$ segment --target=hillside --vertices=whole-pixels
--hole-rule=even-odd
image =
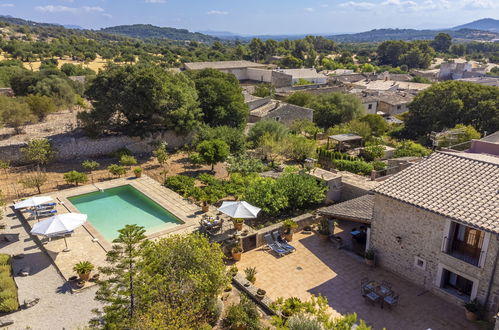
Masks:
[[[167,39],[185,41],[192,40],[204,42],[212,42],[218,40],[218,38],[200,33],[195,32],[191,32],[185,29],[180,29],[165,27],[160,27],[148,24],[137,24],[133,25],[124,25],[105,28],[98,30],[103,33],[122,35],[141,39],[154,38]]]
[[[389,40],[426,40],[433,39],[438,33],[443,32],[450,34],[454,38],[472,40],[488,41],[499,37],[499,33],[467,29],[453,30],[426,30],[404,29],[376,29],[370,31],[352,34],[345,34],[328,36],[329,39],[339,42],[377,42]]]
[[[499,34],[499,20],[494,19],[490,18],[485,18],[483,19],[477,20],[469,23],[452,28],[452,30],[469,29],[480,30],[485,31],[498,32]]]

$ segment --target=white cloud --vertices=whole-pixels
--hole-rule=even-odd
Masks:
[[[350,1],[338,4],[340,7],[356,9],[357,10],[369,10],[391,8],[399,12],[405,12],[424,11],[444,9],[451,9],[451,0],[425,0],[421,1],[403,0],[385,0],[379,3],[373,2],[362,2]],[[464,6],[464,2],[490,2],[494,0],[461,0],[457,3],[453,3],[454,8],[459,8]]]
[[[112,15],[107,13],[104,13],[100,15],[106,18],[110,18],[109,19],[114,17]]]
[[[209,15],[228,15],[228,12],[226,11],[215,10],[211,10],[206,13]]]
[[[306,8],[304,8],[305,11],[310,12],[315,12],[315,9],[310,7]]]
[[[6,8],[7,7],[15,7],[15,5],[11,3],[7,3],[3,4],[0,4],[0,7]]]
[[[104,12],[104,9],[100,7],[94,6],[95,7],[87,6],[80,7],[78,8],[74,7],[70,7],[58,5],[47,5],[45,6],[37,6],[36,5],[35,10],[42,12],[53,13],[67,12],[68,13],[85,13]]]
[[[499,8],[499,4],[497,1],[487,0],[464,0],[463,3],[463,8],[472,10],[477,9],[492,9]]]
[[[164,3],[167,1],[165,0],[145,0],[145,3]]]

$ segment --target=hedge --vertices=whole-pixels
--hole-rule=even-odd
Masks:
[[[374,168],[372,164],[362,161],[356,160],[358,161],[342,160],[333,160],[333,164],[335,168],[341,171],[346,171],[351,172],[357,174],[366,175],[370,175],[372,171]]]
[[[349,155],[345,153],[335,151],[327,150],[322,148],[318,148],[320,149],[317,149],[317,153],[320,159],[328,159],[332,161],[337,160],[343,160],[354,161],[359,160],[357,157]]]
[[[15,311],[19,309],[17,287],[13,278],[12,274],[12,270],[10,264],[10,256],[5,254],[0,254],[0,313],[6,313]]]

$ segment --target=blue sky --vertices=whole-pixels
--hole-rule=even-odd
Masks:
[[[358,32],[378,28],[438,28],[449,27],[486,17],[499,18],[499,0],[110,0],[0,0],[0,14],[30,19],[36,21],[79,25],[86,28],[98,28],[123,24],[148,23],[160,26],[168,26],[198,31],[210,30],[235,32],[241,34],[293,34]]]

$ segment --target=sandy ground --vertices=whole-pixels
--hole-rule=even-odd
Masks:
[[[0,170],[0,188],[6,200],[10,202],[15,199],[32,195],[38,194],[37,190],[33,188],[29,189],[22,186],[19,181],[34,168],[25,166],[23,167],[14,167],[6,171]],[[68,188],[72,186],[66,183],[63,178],[64,173],[72,170],[83,171],[81,164],[82,160],[73,160],[75,161],[59,162],[50,164],[44,169],[47,176],[47,181],[42,188],[42,193],[48,193],[52,191]],[[209,172],[211,166],[190,166],[188,159],[188,154],[183,152],[172,154],[166,165],[167,176],[171,176],[181,174],[194,176],[203,172]],[[143,167],[144,173],[161,183],[164,181],[162,173],[163,169],[153,157],[145,159],[138,159],[138,166]],[[113,158],[102,158],[98,159],[93,159],[100,163],[100,168],[88,176],[90,183],[92,179],[97,182],[107,180],[112,178],[107,170],[107,166],[118,162]],[[215,176],[219,178],[226,178],[228,175],[224,165],[220,163],[215,166]]]

